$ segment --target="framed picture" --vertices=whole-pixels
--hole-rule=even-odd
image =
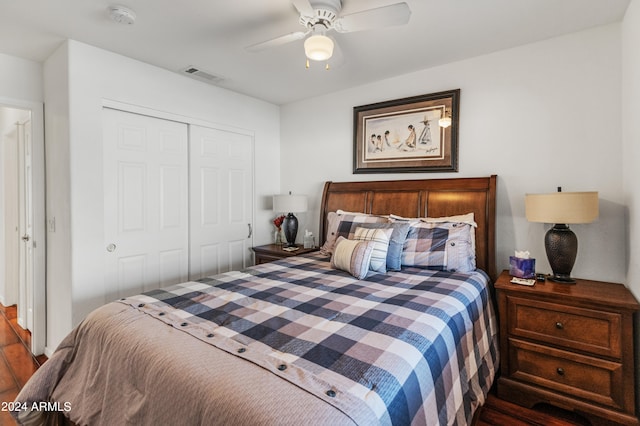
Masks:
[[[458,134],[460,89],[354,107],[354,173],[440,172],[458,172]]]

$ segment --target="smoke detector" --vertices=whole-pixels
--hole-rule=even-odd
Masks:
[[[132,25],[135,23],[136,15],[134,11],[129,8],[125,6],[119,5],[111,5],[108,9],[110,19],[119,24],[124,25]]]

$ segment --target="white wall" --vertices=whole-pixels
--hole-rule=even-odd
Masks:
[[[0,53],[0,98],[12,99],[29,101],[42,102],[43,98],[42,64],[35,62]]]
[[[71,251],[70,170],[71,159],[69,134],[70,122],[69,105],[68,46],[64,44],[48,58],[44,65],[45,128],[46,142],[45,148],[46,176],[47,252],[46,279],[47,283],[46,306],[46,342],[47,352],[55,348],[63,336],[69,332],[72,321],[73,302],[72,297]]]
[[[61,161],[61,165],[47,177],[51,195],[62,194],[58,205],[51,203],[48,210],[49,219],[55,217],[56,229],[49,250],[64,258],[58,270],[50,272],[48,278],[49,294],[55,298],[71,300],[71,317],[60,320],[58,316],[49,315],[47,349],[53,350],[63,337],[92,310],[104,303],[103,258],[105,249],[103,236],[102,129],[101,109],[105,100],[115,101],[205,122],[253,131],[255,144],[255,244],[270,242],[271,234],[270,221],[272,217],[270,196],[280,190],[279,162],[280,122],[279,108],[275,105],[199,82],[159,68],[74,41],[68,41],[46,62],[45,75],[53,80],[47,82],[47,114],[57,115],[62,119],[59,127],[47,129],[51,143],[60,144],[66,159],[55,159],[48,157],[49,162]],[[68,109],[68,138],[63,122]],[[64,85],[68,81],[68,102],[65,102]],[[67,233],[71,236],[68,244],[59,233]],[[50,308],[57,311],[60,305],[52,301]],[[63,89],[53,88],[48,84],[61,84]]]
[[[625,268],[628,272],[627,283],[634,294],[640,301],[640,123],[638,119],[640,112],[640,2],[632,1],[629,5],[622,26],[622,104],[623,182],[627,212],[628,231],[625,243],[628,249]]]
[[[508,267],[508,256],[516,249],[529,249],[537,260],[537,270],[550,273],[543,243],[544,234],[550,225],[526,222],[524,211],[524,193],[555,192],[557,186],[562,186],[564,191],[598,190],[600,198],[600,218],[592,224],[572,226],[579,239],[578,257],[573,272],[573,276],[619,282],[625,279],[625,256],[624,198],[622,190],[622,150],[620,124],[621,102],[621,79],[620,24],[602,27],[365,85],[282,106],[282,189],[310,195],[310,209],[300,226],[318,231],[318,210],[323,182],[327,180],[339,181],[430,178],[498,175],[497,238],[497,265],[499,269]],[[459,173],[421,174],[352,174],[353,136],[353,106],[457,88],[461,88],[459,159]]]
[[[625,243],[627,250],[625,269],[627,270],[627,284],[638,300],[640,300],[640,169],[640,123],[638,119],[640,112],[640,1],[631,1],[626,12],[622,26],[622,127],[623,159],[623,184],[626,208],[626,224],[628,228]],[[636,351],[636,407],[640,407],[640,351]],[[640,316],[636,316],[635,323],[635,333],[636,345],[640,340]]]

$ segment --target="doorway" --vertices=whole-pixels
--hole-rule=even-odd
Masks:
[[[42,109],[42,104],[12,102],[0,99],[0,201],[0,261],[1,269],[0,300],[5,306],[17,305],[17,324],[31,332],[31,350],[36,355],[43,354],[46,341],[45,278],[44,174],[44,151]]]

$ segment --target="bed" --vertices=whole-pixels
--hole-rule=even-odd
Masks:
[[[324,249],[319,252],[293,257],[121,299],[95,310],[62,342],[48,361],[35,373],[14,401],[12,415],[21,424],[136,425],[176,424],[279,425],[469,424],[491,387],[499,361],[491,282],[495,277],[495,210],[496,176],[476,178],[326,183],[322,196],[319,227]],[[460,249],[473,252],[472,269],[465,265],[470,256],[456,257]],[[460,237],[463,228],[472,232],[471,237]],[[408,228],[404,241],[395,239]],[[426,240],[433,250],[421,249]],[[380,253],[386,240],[388,251]]]

